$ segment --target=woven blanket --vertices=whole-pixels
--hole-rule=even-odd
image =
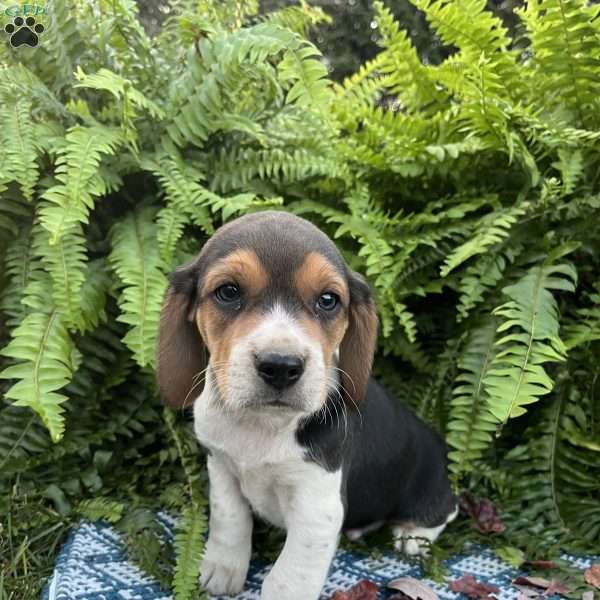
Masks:
[[[117,532],[107,524],[84,522],[73,530],[58,556],[53,575],[44,591],[43,600],[170,600],[173,596],[126,559],[123,545]],[[403,559],[401,555],[389,553],[377,558],[367,557],[340,549],[335,558],[323,592],[324,597],[328,597],[337,589],[346,589],[362,579],[369,579],[383,586],[392,579],[405,576],[422,578],[420,567]],[[448,572],[447,580],[452,580],[466,574],[472,574],[478,580],[493,584],[501,590],[496,596],[501,600],[518,599],[519,591],[510,583],[520,572],[498,558],[488,549],[477,547],[468,553],[455,556],[444,562]],[[261,582],[269,571],[270,565],[252,564],[244,591],[237,596],[237,600],[257,600],[260,595]],[[427,579],[422,579],[443,599],[459,599],[465,597],[453,592],[446,586]],[[159,519],[170,534],[176,521],[167,515],[160,515]],[[574,564],[584,570],[592,564],[592,558],[571,558]],[[389,594],[383,591],[380,598],[387,598]]]

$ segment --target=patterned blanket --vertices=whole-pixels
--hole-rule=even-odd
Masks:
[[[43,600],[172,600],[172,595],[126,560],[123,545],[117,532],[107,524],[84,522],[73,530],[58,557],[53,574],[43,594]],[[419,567],[404,560],[402,556],[389,553],[375,559],[340,549],[335,558],[323,593],[325,598],[338,589],[346,589],[362,579],[369,579],[383,586],[392,579],[404,576],[423,578]],[[520,593],[510,582],[520,573],[498,558],[488,549],[477,547],[468,553],[455,556],[445,562],[448,573],[447,580],[453,580],[465,574],[473,574],[478,580],[496,585],[501,590],[497,597],[501,600],[517,599]],[[252,564],[244,592],[237,596],[237,600],[257,600],[260,595],[260,585],[271,566],[263,564]],[[445,585],[423,579],[443,599],[457,599],[465,597],[453,592]],[[583,570],[591,565],[592,558],[572,558],[572,562]],[[160,515],[160,520],[169,533],[176,522],[169,515]],[[386,598],[389,594],[382,592],[382,598]]]

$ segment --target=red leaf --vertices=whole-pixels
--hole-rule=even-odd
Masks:
[[[375,583],[368,580],[362,580],[345,591],[337,591],[331,596],[331,600],[377,600],[377,593],[380,587]]]
[[[391,600],[395,598],[399,599],[404,598],[408,598],[411,600],[438,600],[438,595],[428,586],[417,579],[410,577],[402,577],[389,582],[388,581],[387,587],[401,592],[401,594],[394,595]]]
[[[526,564],[538,569],[553,569],[557,568],[557,564],[553,561],[545,560],[532,560],[530,561],[526,561]]]
[[[593,565],[584,572],[585,582],[599,589],[600,589],[600,563]]]
[[[514,579],[512,583],[516,585],[522,585],[541,588],[544,589],[548,588],[550,585],[550,581],[546,579],[539,577],[532,577],[520,576]]]
[[[464,575],[459,579],[449,582],[449,586],[451,590],[458,593],[462,593],[473,599],[487,600],[491,598],[490,594],[497,593],[500,591],[498,587],[491,585],[479,582],[471,575]]]
[[[499,533],[504,532],[505,528],[495,506],[491,500],[485,498],[480,500],[475,499],[469,492],[463,492],[460,497],[459,501],[461,512],[472,517],[475,521],[474,526],[482,533]]]

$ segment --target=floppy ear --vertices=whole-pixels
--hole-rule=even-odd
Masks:
[[[363,400],[365,395],[376,345],[378,328],[378,321],[373,294],[366,280],[359,273],[351,272],[349,276],[350,299],[349,314],[349,324],[340,346],[339,359],[339,366],[345,395],[349,395],[357,404]]]
[[[202,373],[197,381],[193,379],[206,368],[208,359],[207,350],[198,330],[195,320],[195,284],[192,273],[187,269],[176,272],[167,291],[160,318],[157,369],[159,388],[165,403],[174,408],[184,408],[190,406],[195,398],[201,393],[204,386]]]

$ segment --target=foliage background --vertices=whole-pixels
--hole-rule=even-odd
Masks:
[[[35,598],[66,530],[81,517],[104,518],[122,530],[132,557],[184,599],[193,593],[205,522],[205,474],[185,417],[160,408],[153,375],[157,321],[168,272],[195,253],[217,226],[239,214],[275,206],[306,216],[334,237],[351,265],[367,274],[377,291],[382,327],[376,372],[402,399],[447,436],[455,486],[493,497],[501,508],[505,530],[484,538],[513,562],[554,557],[560,549],[592,551],[600,545],[600,396],[598,387],[600,326],[599,209],[600,22],[597,7],[578,0],[535,0],[518,9],[474,0],[393,2],[393,13],[381,3],[355,3],[356,12],[329,2],[319,6],[259,3],[251,0],[173,0],[148,35],[131,0],[55,1],[51,4],[41,47],[34,49],[0,45],[0,362],[0,512],[1,598]],[[436,571],[440,556],[482,536],[461,519],[434,551],[430,568]],[[174,543],[163,540],[153,515],[158,506],[184,514]],[[350,55],[339,51],[355,22],[366,24]],[[259,530],[259,552],[273,552],[272,532]],[[326,50],[324,60],[308,35]]]

